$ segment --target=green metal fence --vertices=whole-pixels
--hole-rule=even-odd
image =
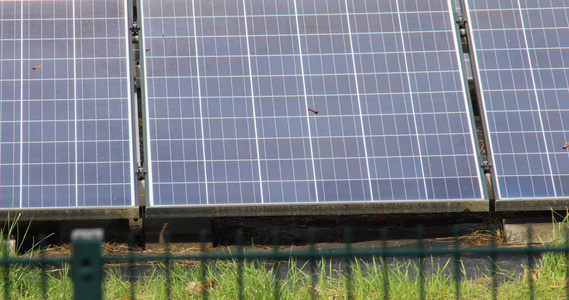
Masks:
[[[462,292],[464,277],[460,262],[465,255],[480,255],[489,261],[495,262],[498,256],[525,255],[524,271],[531,275],[524,276],[523,298],[534,299],[537,294],[533,282],[539,279],[531,274],[536,265],[536,260],[544,254],[556,254],[555,261],[563,268],[556,285],[551,285],[564,292],[556,297],[569,299],[568,279],[569,275],[569,246],[568,242],[545,245],[528,245],[521,247],[499,247],[491,238],[491,244],[484,246],[462,247],[459,240],[457,226],[454,241],[449,247],[434,248],[425,246],[423,238],[423,227],[417,227],[417,244],[413,247],[387,247],[388,232],[383,229],[378,248],[354,248],[350,242],[351,234],[348,228],[345,233],[345,243],[341,249],[317,249],[315,245],[315,235],[313,230],[309,235],[310,245],[304,249],[280,250],[277,231],[273,238],[273,249],[244,251],[242,235],[237,236],[238,245],[235,251],[213,252],[206,249],[205,234],[202,234],[202,252],[182,255],[171,252],[167,234],[164,253],[148,254],[135,253],[131,236],[129,239],[130,251],[125,254],[102,255],[101,246],[103,235],[102,230],[74,231],[72,235],[72,255],[68,257],[44,257],[42,252],[32,257],[19,257],[9,256],[8,247],[3,247],[3,256],[0,260],[3,299],[19,296],[13,291],[29,288],[33,284],[37,284],[41,292],[37,298],[47,298],[49,286],[54,280],[48,281],[49,265],[69,265],[73,299],[99,299],[108,298],[104,293],[106,272],[104,266],[111,264],[124,266],[126,271],[124,284],[128,285],[128,294],[118,298],[124,300],[149,297],[137,291],[136,264],[158,261],[165,280],[159,283],[165,291],[163,298],[184,298],[172,294],[174,280],[179,280],[179,276],[174,269],[175,264],[182,261],[195,262],[192,266],[199,269],[198,288],[186,294],[188,298],[210,298],[214,283],[209,281],[208,265],[226,261],[235,262],[235,268],[232,272],[237,290],[218,297],[228,299],[246,299],[246,290],[251,288],[244,281],[244,263],[255,261],[272,262],[271,279],[266,282],[267,290],[261,298],[272,299],[301,298],[301,295],[283,295],[285,282],[281,282],[279,275],[280,262],[302,260],[306,262],[304,269],[307,273],[302,282],[309,290],[308,296],[314,299],[323,298],[316,289],[318,273],[316,265],[320,259],[334,259],[344,261],[344,269],[340,271],[343,292],[336,298],[347,299],[389,299],[394,292],[393,281],[389,274],[388,258],[414,259],[418,260],[416,274],[409,275],[414,283],[410,288],[415,292],[408,297],[421,299],[434,298],[431,285],[427,291],[426,286],[430,280],[425,270],[425,262],[430,259],[443,256],[452,258],[448,269],[451,274],[448,278],[453,282],[442,282],[452,287],[452,292],[444,298],[467,298]],[[358,263],[358,259],[363,257],[377,259],[381,275],[375,282],[377,293],[362,295],[354,281],[354,273]],[[488,298],[497,299],[498,293],[500,265],[491,262],[487,285],[490,292]],[[18,266],[31,266],[40,273],[39,278],[21,284]],[[71,294],[63,295],[63,297],[71,298]],[[532,232],[528,230],[529,241]]]

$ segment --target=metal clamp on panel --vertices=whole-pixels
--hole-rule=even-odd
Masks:
[[[136,172],[136,173],[138,176],[138,180],[140,181],[144,180],[147,172],[146,171],[144,168],[145,167],[139,166]]]
[[[133,35],[138,35],[138,33],[140,29],[140,28],[137,23],[136,20],[129,29],[130,29]]]
[[[483,161],[482,162],[480,166],[484,171],[484,173],[490,173],[492,168],[492,164],[489,161],[485,160]]]

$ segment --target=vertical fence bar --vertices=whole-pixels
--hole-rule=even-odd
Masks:
[[[3,265],[3,277],[4,283],[3,287],[4,291],[4,299],[8,300],[10,297],[10,288],[11,284],[10,279],[10,265],[11,264],[7,263]],[[9,259],[9,253],[8,251],[10,243],[9,239],[9,235],[2,235],[2,259],[7,260]]]
[[[529,295],[529,299],[532,300],[534,299],[534,285],[533,281],[534,269],[534,253],[530,250],[532,250],[531,242],[532,244],[532,229],[531,224],[528,224],[527,231],[527,246],[530,251],[528,251],[527,262],[527,273],[526,271],[528,281]]]
[[[496,239],[497,235],[496,232],[497,228],[493,223],[491,226],[490,224],[490,231],[491,239],[490,243],[491,251],[489,256],[491,263],[490,275],[491,277],[491,289],[492,299],[497,299],[497,282],[496,284],[497,270],[496,259],[497,255],[496,250]]]
[[[350,300],[354,298],[353,289],[353,274],[352,269],[353,259],[351,255],[352,251],[351,242],[351,228],[346,226],[345,231],[345,240],[346,254],[347,254],[346,258],[347,292],[347,299]]]
[[[279,233],[277,229],[274,229],[273,232],[272,240],[273,246],[273,250],[275,254],[273,269],[274,283],[273,281],[274,287],[274,299],[276,300],[280,299],[280,291],[279,270],[280,264],[278,260],[279,259],[277,255],[279,250],[280,241],[279,240]]]
[[[460,238],[459,240],[460,232],[460,228],[458,225],[454,225],[453,231],[454,239],[454,247],[455,251],[454,256],[454,276],[453,276],[455,287],[455,294],[456,292],[455,298],[458,300],[460,299],[460,285],[461,281],[460,268],[461,259],[460,252]]]
[[[48,298],[47,289],[47,274],[46,265],[42,262],[40,265],[40,287],[41,293],[46,299]],[[40,259],[45,257],[45,252],[46,246],[45,241],[46,237],[43,233],[38,235],[39,241],[39,255]]]
[[[565,236],[565,298],[569,300],[569,249],[566,247],[569,247],[569,228],[566,226],[564,226]]]
[[[389,268],[386,257],[383,253],[380,258],[381,263],[383,270],[382,282],[383,288],[383,298],[384,300],[388,300],[389,298]],[[382,245],[382,249],[384,252],[387,248],[387,229],[382,227],[381,234]]]
[[[130,288],[130,298],[131,300],[135,300],[136,292],[135,293],[136,287],[135,288],[136,281],[134,271],[134,236],[132,232],[131,231],[128,235],[128,272]]]
[[[164,230],[163,233],[165,252],[165,270],[164,270],[166,278],[166,299],[171,299],[172,289],[172,284],[171,271],[172,265],[171,256],[170,233],[168,230]]]
[[[202,299],[208,299],[209,295],[207,277],[207,251],[206,247],[207,239],[207,234],[206,230],[201,230],[200,234],[201,248],[202,257],[201,262],[200,268],[201,270],[201,279],[200,281],[202,285]]]
[[[71,261],[72,278],[74,286],[74,299],[91,300],[102,299],[102,284],[103,274],[102,267],[101,244],[104,234],[103,229],[74,229],[71,236],[73,251]]]
[[[418,225],[416,229],[417,239],[417,246],[419,254],[419,271],[418,275],[419,283],[419,299],[423,300],[424,298],[425,300],[425,289],[424,284],[425,286],[424,280],[425,282],[424,267],[424,244],[423,246],[424,229],[423,225]]]
[[[243,270],[244,258],[240,257],[237,261],[237,278],[238,298],[239,300],[243,300],[244,298],[243,274]],[[237,233],[236,237],[237,247],[237,252],[239,256],[242,256],[244,252],[243,249],[243,234],[241,230],[240,229]]]
[[[309,291],[311,299],[316,299],[316,291],[315,284],[314,271],[316,267],[315,258],[316,253],[315,244],[316,241],[315,236],[315,232],[314,228],[309,228],[308,234],[309,240],[309,274],[310,286]]]

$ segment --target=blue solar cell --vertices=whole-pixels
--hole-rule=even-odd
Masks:
[[[499,2],[495,1],[469,0],[467,9],[473,36],[473,44],[477,59],[483,105],[488,126],[490,146],[498,188],[498,196],[502,199],[564,197],[569,196],[569,161],[566,150],[561,148],[569,138],[569,110],[567,103],[569,83],[569,63],[562,58],[569,54],[567,12],[564,2],[551,0]]]
[[[126,21],[126,2],[115,0],[81,1],[0,1],[0,8],[0,161],[0,208],[31,208],[129,206],[134,205],[134,182],[131,129],[128,57],[128,45]]]
[[[141,5],[144,53],[145,96],[147,100],[147,121],[150,177],[149,192],[151,206],[197,204],[323,202],[394,200],[450,200],[483,198],[474,141],[459,61],[452,16],[447,1],[379,1],[265,1],[257,0],[196,2],[144,0]]]

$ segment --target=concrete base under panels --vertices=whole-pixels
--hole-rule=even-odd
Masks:
[[[543,211],[552,211],[564,212],[569,209],[569,199],[561,198],[554,198],[556,199],[548,198],[543,199],[538,198],[529,200],[519,199],[495,200],[495,207],[496,211],[501,212],[507,211],[510,212],[520,212]]]
[[[130,207],[86,208],[62,208],[24,209],[20,208],[18,209],[0,210],[0,222],[7,221],[12,221],[17,219],[20,221],[48,221],[71,220],[78,221],[99,220],[107,219],[105,220],[128,219],[140,217],[139,208],[134,206]]]
[[[205,247],[212,247],[212,231],[209,218],[149,218],[144,220],[144,232],[145,248],[151,250],[165,250],[166,240],[179,246],[197,248],[202,247],[201,242],[201,238],[202,230],[206,235],[206,242]]]
[[[563,240],[567,229],[569,229],[566,223],[552,223],[551,218],[526,218],[522,219],[504,219],[503,223],[504,225],[504,235],[508,244],[517,245],[523,245],[528,243],[535,244],[549,243],[555,240]]]

